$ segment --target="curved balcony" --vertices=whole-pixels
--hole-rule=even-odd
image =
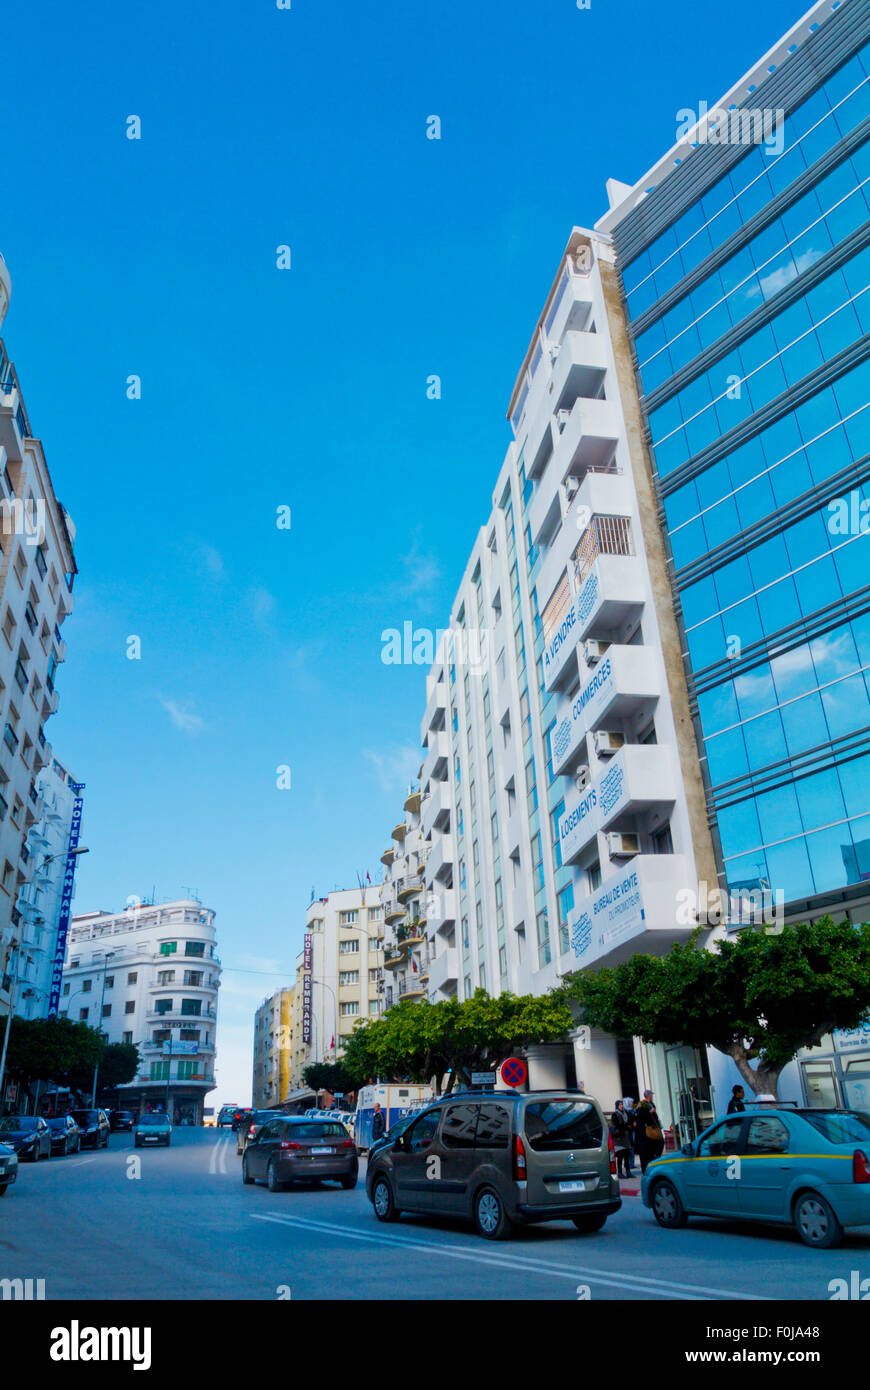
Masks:
[[[393,829],[391,833],[393,839],[400,843],[403,841],[407,832],[407,828],[404,821],[400,821]]]
[[[409,793],[403,804],[403,809],[407,812],[415,815],[419,814],[421,802],[421,793],[419,789]]]
[[[412,898],[419,895],[424,891],[424,884],[422,878],[418,877],[408,877],[401,882],[397,888],[397,898],[403,903]]]
[[[400,998],[418,998],[424,996],[427,990],[419,975],[407,980],[400,981],[398,987],[398,993]]]
[[[412,947],[422,944],[425,940],[425,934],[423,930],[424,922],[422,920],[412,926],[402,940],[403,947]]]
[[[385,958],[384,964],[386,969],[395,970],[401,965],[405,957],[404,943],[400,943],[395,946],[391,947]]]
[[[384,921],[389,924],[400,921],[406,914],[406,907],[393,901],[384,904]]]
[[[396,852],[394,848],[390,847],[381,855],[381,862],[387,867],[391,866]]]

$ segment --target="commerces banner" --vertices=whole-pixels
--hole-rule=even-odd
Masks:
[[[71,912],[76,859],[73,851],[77,848],[80,834],[83,800],[80,794],[86,785],[70,783],[76,795],[73,807],[61,895],[54,963],[52,972],[48,1016],[53,1019],[58,1016],[62,983],[62,977]]]

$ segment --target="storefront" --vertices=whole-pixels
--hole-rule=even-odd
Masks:
[[[860,1027],[850,1030],[839,1030],[823,1039],[821,1048],[803,1049],[798,1056],[803,1103],[812,1108],[843,1107],[870,1112],[870,1019]]]

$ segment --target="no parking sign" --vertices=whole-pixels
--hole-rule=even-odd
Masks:
[[[510,1057],[501,1064],[500,1075],[504,1084],[513,1087],[520,1087],[527,1081],[527,1070],[525,1062],[519,1057]]]

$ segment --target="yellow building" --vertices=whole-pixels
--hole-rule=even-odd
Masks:
[[[283,1103],[294,1084],[293,1073],[294,1003],[295,988],[291,986],[278,990],[264,1001],[255,1013],[252,1100],[253,1108],[266,1108]]]

